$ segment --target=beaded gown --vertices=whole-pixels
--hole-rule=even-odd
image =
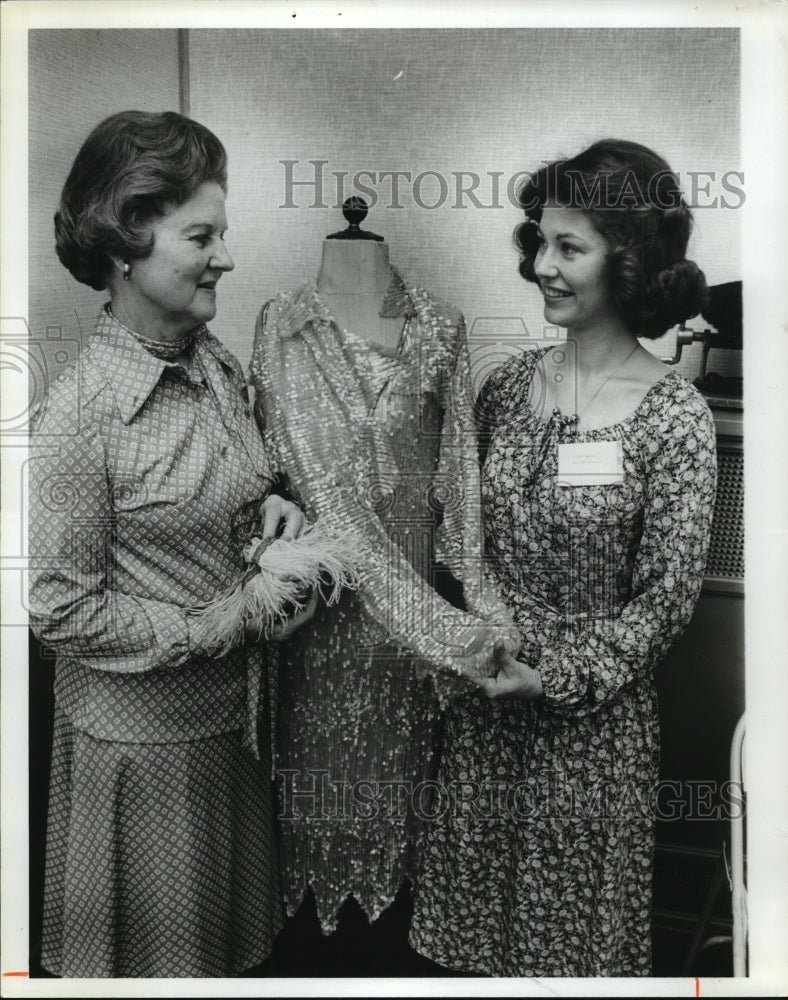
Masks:
[[[481,396],[480,431],[490,441],[482,477],[485,537],[501,593],[520,630],[523,644],[519,657],[539,669],[545,697],[537,703],[509,698],[492,701],[475,692],[454,701],[448,709],[440,775],[447,806],[428,826],[410,941],[419,952],[449,968],[503,976],[616,976],[649,974],[654,789],[658,776],[659,737],[653,668],[689,621],[702,583],[715,495],[716,464],[713,420],[702,395],[673,370],[656,383],[629,417],[610,427],[579,432],[557,411],[545,419],[536,412],[532,387],[546,352],[538,349],[509,361],[492,376]],[[561,443],[615,441],[623,458],[623,480],[608,485],[563,485],[557,475],[557,449]]]
[[[398,349],[388,351],[337,325],[314,284],[278,296],[261,311],[250,369],[257,393],[256,409],[274,465],[311,516],[354,532],[363,560],[361,589],[343,594],[338,606],[319,608],[309,627],[282,646],[279,676],[278,759],[281,855],[286,908],[293,914],[311,885],[324,933],[334,930],[340,905],[352,894],[371,920],[392,902],[403,880],[415,878],[415,845],[422,815],[429,810],[441,696],[471,688],[461,675],[484,668],[498,639],[514,650],[520,640],[502,603],[482,574],[478,466],[472,407],[468,395],[468,360],[462,317],[420,290],[407,288],[395,272],[380,315],[401,316],[403,325]],[[438,594],[436,555],[463,585],[463,599],[452,604]]]

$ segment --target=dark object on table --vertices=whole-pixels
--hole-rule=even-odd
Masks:
[[[694,385],[708,397],[714,397],[713,405],[740,408],[743,391],[742,377],[736,376],[727,376],[714,372],[706,372],[710,349],[742,350],[743,344],[742,281],[735,281],[710,286],[708,304],[701,311],[701,317],[715,329],[696,330],[684,323],[678,328],[675,353],[673,357],[661,359],[668,364],[678,364],[684,347],[698,341],[703,344],[699,374],[694,380]]]
[[[728,349],[741,350],[743,345],[742,281],[733,281],[709,287],[709,303],[701,312],[702,317],[716,328],[716,334],[712,334],[711,347]]]

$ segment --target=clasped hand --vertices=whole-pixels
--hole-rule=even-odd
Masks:
[[[263,540],[273,539],[281,531],[280,537],[285,540],[293,540],[303,532],[307,525],[306,517],[298,506],[276,494],[270,494],[261,505],[262,535]],[[280,642],[290,637],[295,631],[313,618],[318,602],[318,592],[314,589],[305,604],[296,614],[273,627],[266,638]],[[245,630],[247,640],[258,641],[261,633],[260,623],[251,621],[246,624]]]
[[[476,682],[490,699],[507,697],[531,700],[541,697],[543,690],[539,672],[525,663],[515,659],[500,642],[494,648],[493,659],[499,670],[495,677],[477,679]]]
[[[276,537],[279,532],[282,540],[292,540],[296,538],[303,532],[307,525],[305,516],[301,509],[294,503],[283,498],[276,494],[270,494],[262,503],[259,510],[259,514],[262,522],[262,541],[268,541]]]
[[[303,608],[291,617],[273,627],[268,635],[269,640],[282,642],[291,636],[295,631],[313,618],[318,602],[318,591],[313,589]]]

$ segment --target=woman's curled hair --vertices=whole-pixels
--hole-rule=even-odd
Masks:
[[[56,251],[62,263],[77,280],[98,290],[106,288],[113,265],[111,253],[125,260],[143,259],[152,251],[151,221],[165,213],[166,205],[182,205],[204,182],[215,181],[226,191],[227,159],[223,145],[208,128],[175,112],[152,113],[127,110],[108,117],[93,130],[79,150],[63,189],[55,218]]]
[[[548,163],[527,178],[517,194],[527,220],[516,228],[514,238],[521,257],[519,272],[528,281],[537,282],[534,266],[539,243],[537,227],[546,204],[579,209],[586,213],[609,247],[608,272],[609,289],[620,314],[638,337],[657,339],[672,327],[700,313],[709,298],[704,273],[685,255],[692,227],[692,215],[682,195],[677,178],[663,158],[645,146],[622,140],[608,139],[597,142],[573,158]]]

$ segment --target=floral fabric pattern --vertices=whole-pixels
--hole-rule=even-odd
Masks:
[[[649,974],[653,821],[649,795],[658,774],[659,740],[653,668],[689,622],[699,593],[709,540],[716,484],[715,432],[710,412],[700,393],[672,370],[650,389],[631,416],[610,427],[579,432],[557,411],[545,418],[533,407],[535,374],[546,352],[538,349],[508,361],[487,383],[479,407],[480,434],[490,442],[482,477],[486,551],[502,595],[520,630],[523,644],[519,656],[540,671],[545,696],[537,703],[507,699],[491,702],[476,692],[457,699],[448,711],[439,785],[441,798],[427,827],[411,941],[420,952],[450,968],[506,976],[617,976]],[[623,456],[623,482],[610,485],[561,485],[557,477],[558,444],[613,440]]]

